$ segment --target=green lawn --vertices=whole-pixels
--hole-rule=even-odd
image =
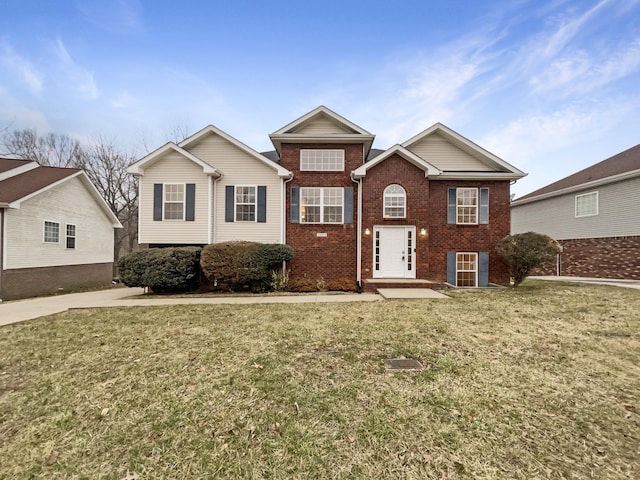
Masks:
[[[0,479],[66,479],[347,478],[494,478],[517,479],[551,478],[640,479],[640,291],[613,287],[526,282],[519,290],[450,291],[450,300],[388,301],[371,303],[227,306],[221,305],[107,309],[75,311],[0,328]],[[382,359],[401,356],[419,359],[428,367],[419,372],[386,372]]]

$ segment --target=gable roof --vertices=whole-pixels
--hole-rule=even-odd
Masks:
[[[133,175],[144,175],[144,169],[157,161],[168,152],[176,152],[199,166],[203,169],[203,173],[210,175],[216,178],[222,176],[222,172],[214,167],[188,152],[172,142],[168,142],[168,143],[157,149],[131,165],[127,168],[127,172]]]
[[[35,161],[16,159],[10,159],[0,158],[0,181],[5,179],[38,167],[38,165]]]
[[[290,143],[364,143],[366,152],[371,148],[375,136],[369,132],[323,105],[322,105],[293,121],[268,136],[279,154],[281,145],[284,141]],[[345,130],[345,133],[295,133],[319,118],[327,118],[331,121]]]
[[[424,171],[426,176],[435,176],[440,175],[442,171],[405,148],[400,145],[395,145],[382,153],[377,155],[374,159],[368,161],[352,172],[352,176],[355,178],[360,178],[364,177],[369,169],[384,161],[392,155],[397,154]]]
[[[119,228],[123,227],[119,221],[83,170],[75,168],[67,168],[44,166],[40,166],[35,162],[25,161],[28,163],[16,164],[14,160],[0,159],[0,171],[9,172],[8,166],[13,165],[15,171],[28,164],[34,166],[27,171],[23,171],[4,179],[0,180],[0,208],[19,208],[22,202],[57,185],[76,177],[81,181],[112,223],[113,227]]]
[[[584,169],[541,188],[519,198],[511,203],[514,205],[551,197],[567,193],[581,189],[588,188],[629,178],[640,176],[640,144],[635,146]]]
[[[404,142],[402,146],[410,150],[412,146],[426,138],[433,135],[440,135],[447,141],[456,147],[464,151],[479,161],[490,167],[491,171],[478,171],[471,172],[448,170],[444,170],[440,178],[444,179],[455,178],[499,178],[516,180],[527,175],[512,165],[441,123],[438,122],[430,127]]]
[[[278,164],[225,132],[212,125],[208,125],[193,135],[180,142],[178,145],[181,148],[186,150],[190,146],[199,141],[208,135],[215,134],[223,138],[246,153],[255,158],[269,167],[275,170],[280,177],[288,178],[292,175],[288,170]]]

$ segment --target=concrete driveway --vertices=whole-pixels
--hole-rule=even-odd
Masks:
[[[640,289],[640,281],[636,280],[612,279],[601,278],[583,277],[557,276],[530,276],[531,279],[555,281],[569,282],[593,284],[615,286],[629,288]]]

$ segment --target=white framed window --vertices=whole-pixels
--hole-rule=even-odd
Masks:
[[[75,249],[76,243],[76,225],[72,224],[67,224],[66,227],[66,248],[69,249]]]
[[[235,186],[235,222],[256,222],[256,217],[257,203],[256,186]]]
[[[598,191],[588,193],[575,196],[575,217],[580,217],[593,216],[598,215],[599,211],[599,198]]]
[[[44,243],[59,243],[60,229],[60,225],[58,222],[44,221]]]
[[[478,224],[478,188],[456,188],[456,215],[458,224]]]
[[[391,184],[385,188],[383,196],[384,198],[383,218],[406,218],[406,193],[403,187],[397,184]]]
[[[300,149],[300,171],[344,171],[344,159],[345,157],[344,150],[338,149]]]
[[[163,218],[165,220],[184,220],[185,192],[185,184],[164,184]]]
[[[344,197],[344,187],[300,187],[300,223],[331,223],[338,224],[343,223]]]
[[[478,257],[477,253],[456,253],[456,285],[459,287],[476,287],[478,283]]]

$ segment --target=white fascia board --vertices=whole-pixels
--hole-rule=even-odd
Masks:
[[[474,172],[462,171],[458,172],[452,171],[444,171],[436,180],[511,180],[515,181],[522,178],[528,174],[523,173],[515,174],[517,173],[497,172]]]
[[[443,124],[438,122],[430,127],[404,142],[401,146],[408,148],[413,144],[422,139],[437,132],[442,134],[450,139],[460,143],[464,145],[468,148],[474,151],[482,158],[478,160],[482,160],[507,171],[521,176],[517,178],[521,178],[527,174],[512,165],[458,133]]]
[[[638,169],[592,181],[542,194],[521,200],[516,200],[511,202],[511,206],[517,206],[555,197],[601,186],[608,184],[631,179],[636,177],[640,177],[640,169]]]
[[[218,135],[227,141],[276,171],[279,177],[288,178],[291,176],[291,172],[278,164],[272,161],[242,142],[216,127],[212,125],[209,125],[193,135],[184,140],[177,145],[184,150],[190,145],[196,142],[205,136],[212,133]]]
[[[29,171],[39,166],[40,165],[36,162],[33,161],[28,163],[1,173],[0,174],[0,181],[4,180]]]
[[[97,189],[93,183],[89,178],[83,170],[80,174],[80,179],[94,199],[105,213],[111,222],[113,228],[124,228],[115,214],[111,209]]]
[[[366,174],[367,170],[382,162],[395,153],[424,171],[426,176],[438,176],[442,174],[442,171],[436,167],[410,151],[401,145],[395,145],[370,161],[364,164],[353,171],[353,178],[361,178],[367,175]]]
[[[204,173],[211,176],[218,177],[222,175],[221,171],[200,159],[172,142],[168,142],[168,143],[131,165],[127,168],[127,172],[133,175],[143,176],[145,167],[154,163],[161,157],[168,152],[171,151],[178,153],[196,164],[202,168]]]
[[[285,134],[315,117],[321,114],[324,114],[339,123],[355,131],[358,135],[372,136],[372,134],[354,123],[345,118],[323,105],[320,106],[300,117],[274,132],[269,136]]]

